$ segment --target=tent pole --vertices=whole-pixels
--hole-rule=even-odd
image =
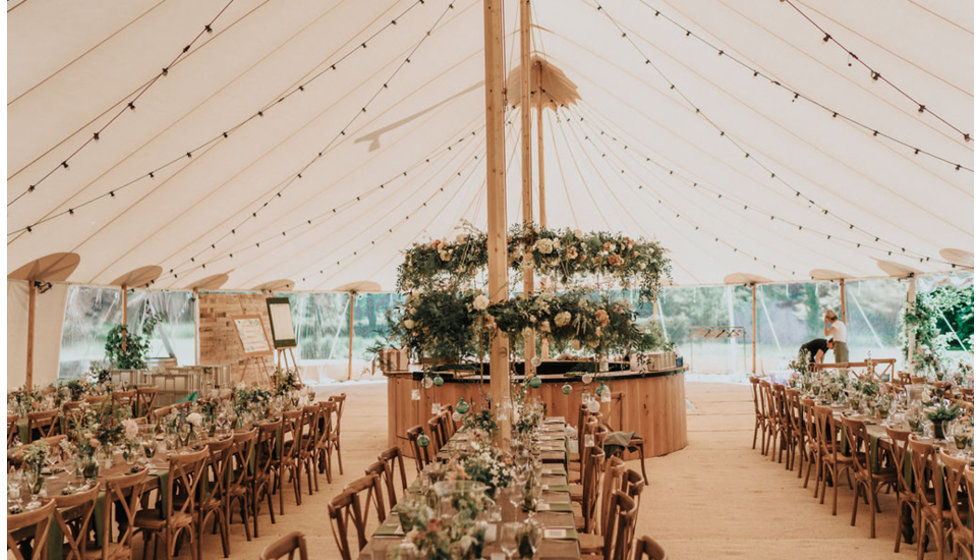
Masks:
[[[29,292],[28,321],[27,337],[25,385],[25,389],[30,389],[33,384],[34,346],[35,309],[36,305],[36,289],[34,280],[28,280]]]
[[[193,288],[194,306],[194,315],[195,327],[194,331],[195,355],[195,364],[201,365],[200,331],[200,302],[199,300],[200,296],[198,288]]]
[[[754,282],[752,285],[752,354],[753,358],[752,363],[752,372],[757,374],[757,306],[756,302],[757,292],[757,286]]]
[[[128,330],[128,298],[127,287],[124,283],[121,287],[121,300],[122,322],[123,327],[122,338],[122,345],[121,343],[122,350],[125,354],[127,348]]]
[[[845,283],[843,278],[839,280],[840,292],[840,318],[842,322],[846,323],[846,310],[845,287]]]
[[[485,75],[487,171],[488,261],[489,298],[491,302],[504,301],[508,295],[507,265],[506,164],[504,125],[505,94],[504,77],[504,47],[503,8],[501,0],[484,0]],[[506,413],[510,403],[508,340],[498,328],[492,339],[489,358],[491,407],[499,407]],[[511,430],[510,421],[501,422],[497,437],[498,445],[510,441]]]
[[[356,296],[356,292],[353,291],[349,292],[350,297],[349,320],[349,352],[348,375],[348,380],[352,380],[352,358],[354,318],[354,304]]]
[[[907,313],[914,308],[916,300],[916,279],[914,274],[910,274],[908,280],[909,285],[908,290],[906,312]],[[911,370],[913,356],[915,355],[916,339],[915,331],[907,331],[907,340],[908,344],[906,360],[906,368]]]
[[[543,100],[544,97],[542,77],[542,64],[539,60],[536,64],[537,80],[537,138],[538,172],[539,204],[539,223],[542,228],[547,227],[545,200],[545,183],[543,137],[543,109],[544,105]],[[546,360],[549,356],[549,345],[547,337],[542,337],[541,342],[541,358]],[[542,278],[542,288],[548,288],[548,277]]]
[[[530,90],[531,86],[530,59],[530,0],[520,0],[520,51],[521,61],[520,90],[521,118],[522,221],[526,227],[534,222],[531,147],[531,111]],[[535,355],[535,334],[532,330],[524,336],[524,376],[529,378],[536,374],[533,362]],[[529,297],[534,293],[534,268],[523,268],[523,290],[525,295]],[[525,262],[531,262],[532,257],[530,248],[525,248]]]

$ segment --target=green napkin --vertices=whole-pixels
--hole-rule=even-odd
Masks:
[[[568,502],[562,503],[548,503],[543,505],[544,509],[540,509],[540,511],[565,512],[570,513],[574,512],[573,511],[572,504]]]
[[[556,492],[569,493],[570,489],[568,485],[556,484],[550,484],[545,486],[545,490],[551,492]]]
[[[546,528],[544,531],[544,539],[549,540],[578,540],[578,534],[575,529],[561,528]]]
[[[379,526],[373,534],[374,537],[388,537],[401,536],[404,534],[401,528],[400,524],[387,524],[387,523]]]

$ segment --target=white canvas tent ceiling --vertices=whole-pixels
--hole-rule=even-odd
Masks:
[[[297,290],[326,290],[354,281],[375,281],[392,290],[401,251],[412,243],[449,235],[464,221],[485,229],[485,194],[482,2],[475,0],[344,2],[315,0],[13,1],[8,6],[8,272],[52,252],[75,252],[82,260],[68,281],[102,285],[148,263],[164,269],[154,288],[185,288],[219,273],[229,275],[222,289],[246,289],[287,278]],[[925,272],[948,270],[944,248],[973,262],[973,145],[961,133],[973,133],[973,8],[970,2],[650,0],[639,2],[580,0],[534,0],[533,49],[577,85],[580,103],[544,115],[548,226],[611,230],[660,241],[671,251],[675,284],[718,284],[734,272],[778,281],[807,279],[813,269],[834,270],[853,277],[882,276],[881,260]],[[508,219],[519,221],[518,112],[510,111],[508,134]],[[517,67],[516,1],[505,2],[508,69]],[[877,80],[844,47],[881,74]]]

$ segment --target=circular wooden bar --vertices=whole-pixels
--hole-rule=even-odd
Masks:
[[[687,445],[686,407],[683,366],[664,370],[643,373],[628,371],[608,372],[600,375],[611,391],[611,401],[601,403],[601,410],[608,424],[615,430],[631,431],[645,438],[646,457],[661,456],[683,448]],[[487,377],[478,375],[460,378],[444,377],[444,385],[423,389],[421,372],[387,373],[388,417],[388,445],[399,445],[405,453],[411,454],[409,443],[405,438],[406,430],[419,424],[427,429],[426,423],[432,416],[433,405],[456,404],[461,398],[480,403],[489,392],[489,383]],[[563,415],[569,424],[576,425],[584,387],[594,393],[599,381],[584,386],[579,372],[573,375],[563,374],[541,375],[542,383],[540,388],[530,389],[532,396],[545,403],[549,416]],[[567,381],[572,387],[572,394],[564,395],[561,388]],[[412,390],[418,390],[420,399],[412,400]]]

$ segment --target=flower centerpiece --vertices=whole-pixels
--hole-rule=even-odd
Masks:
[[[948,406],[944,403],[934,407],[930,408],[925,411],[926,417],[933,423],[934,429],[934,437],[938,440],[945,439],[944,428],[944,423],[954,420],[960,416],[961,411],[958,405]]]
[[[49,444],[42,439],[31,444],[24,452],[22,460],[28,477],[27,478],[31,494],[36,496],[41,490],[44,479],[42,474],[42,470],[50,451]]]
[[[489,443],[474,443],[474,451],[465,456],[462,461],[463,470],[469,479],[480,483],[486,486],[487,495],[493,497],[498,489],[508,486],[512,478],[512,467],[508,464],[504,455],[500,449]]]
[[[499,429],[499,425],[494,418],[494,414],[488,409],[484,409],[477,412],[471,411],[464,415],[462,427],[465,430],[472,430],[476,432],[477,439],[486,440],[491,440],[497,433]]]
[[[282,369],[277,366],[272,375],[272,380],[273,394],[279,397],[286,396],[302,387],[302,383],[300,379],[298,370],[288,368]]]

